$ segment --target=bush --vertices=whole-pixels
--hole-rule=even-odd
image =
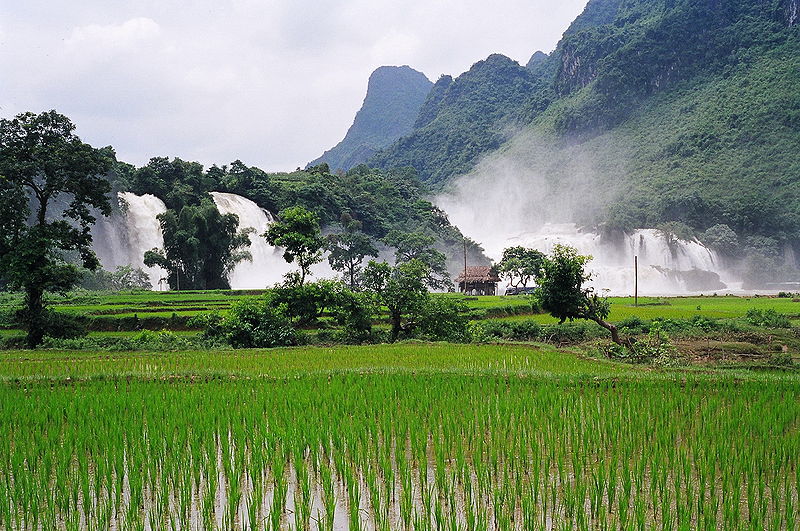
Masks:
[[[290,320],[285,314],[285,307],[281,306],[276,307],[268,296],[261,299],[245,298],[232,304],[228,315],[219,322],[219,331],[222,337],[234,348],[244,348],[259,347],[266,348],[299,344],[300,339]]]
[[[644,320],[636,316],[630,316],[618,322],[617,326],[620,332],[624,332],[630,334],[641,334],[649,332],[649,324]]]
[[[418,330],[421,336],[427,339],[436,341],[465,342],[470,342],[469,320],[467,313],[468,309],[464,303],[456,300],[439,297],[430,297],[422,311]]]
[[[72,339],[86,336],[88,332],[87,323],[88,325],[88,318],[82,315],[65,313],[48,310],[45,313],[45,337],[61,339]]]
[[[367,294],[357,293],[343,287],[338,291],[333,309],[334,319],[343,329],[337,334],[333,334],[337,342],[361,344],[376,342],[372,330],[372,317],[375,312],[374,302]]]
[[[272,290],[272,299],[276,305],[285,305],[285,315],[294,321],[297,325],[302,326],[313,324],[324,312],[335,304],[338,293],[341,289],[341,284],[335,281],[327,280],[321,280],[317,282],[311,282],[301,285],[290,281]]]
[[[789,319],[786,315],[778,313],[773,309],[761,310],[754,308],[752,308],[747,311],[745,318],[747,322],[755,326],[770,328],[791,328],[791,323]]]

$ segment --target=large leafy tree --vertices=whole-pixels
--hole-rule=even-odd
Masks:
[[[300,269],[299,285],[302,285],[310,272],[310,267],[322,260],[322,253],[325,241],[321,234],[319,218],[316,214],[307,210],[301,206],[296,206],[285,209],[279,213],[279,220],[271,224],[263,235],[271,246],[284,248],[283,258],[289,263],[297,262]]]
[[[606,320],[610,311],[610,304],[607,299],[596,294],[593,287],[584,285],[591,279],[591,274],[585,271],[585,266],[593,257],[578,254],[575,248],[559,244],[555,246],[551,254],[542,261],[541,274],[538,279],[539,287],[537,297],[543,309],[558,319],[562,324],[565,320],[584,319],[593,321],[609,331],[615,343],[622,344],[616,326]]]
[[[342,220],[343,231],[328,235],[326,244],[329,254],[328,261],[333,270],[343,272],[351,290],[356,289],[358,276],[361,270],[361,266],[366,256],[377,257],[378,252],[370,236],[361,231],[361,223],[346,216]]]
[[[388,308],[391,329],[391,342],[396,341],[402,332],[409,333],[418,325],[429,299],[429,294],[424,280],[429,274],[429,266],[420,260],[412,259],[407,262],[400,263],[393,267],[385,262],[370,261],[364,269],[363,278],[365,289],[374,294],[379,302]]]
[[[111,206],[107,196],[110,186],[104,175],[111,169],[112,161],[107,154],[81,141],[74,133],[74,126],[68,118],[54,111],[39,113],[23,113],[12,119],[0,119],[0,270],[7,285],[25,292],[23,320],[27,330],[27,345],[32,348],[41,343],[46,331],[47,317],[44,295],[47,291],[62,292],[70,288],[81,277],[78,268],[64,259],[64,253],[77,253],[84,267],[94,271],[100,264],[91,247],[90,227],[96,220],[94,213],[110,214]]]
[[[238,231],[239,218],[233,214],[221,214],[210,198],[204,198],[199,205],[184,205],[179,211],[169,210],[158,216],[164,237],[164,248],[147,251],[144,257],[145,266],[159,265],[168,271],[168,281],[172,289],[230,289],[228,278],[235,265],[243,260],[250,260],[251,256],[247,249],[251,243],[247,231]]]
[[[545,255],[536,249],[531,249],[520,246],[505,248],[501,261],[497,265],[496,269],[504,278],[508,279],[510,285],[515,287],[519,286],[526,287],[529,282],[538,276],[541,265]]]
[[[427,266],[427,272],[424,281],[431,289],[447,289],[452,287],[452,282],[446,266],[446,256],[440,251],[434,248],[435,238],[420,232],[402,232],[394,229],[388,233],[384,240],[386,244],[395,248],[395,259],[397,264],[406,263],[414,260],[418,260]]]

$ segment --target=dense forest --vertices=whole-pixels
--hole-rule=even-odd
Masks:
[[[356,221],[363,232],[377,241],[385,240],[392,231],[423,234],[434,239],[435,245],[449,258],[450,268],[457,271],[463,262],[464,236],[449,221],[445,213],[428,201],[429,191],[412,168],[387,170],[373,169],[363,164],[345,172],[331,173],[327,163],[286,173],[268,173],[239,161],[206,169],[198,163],[158,157],[139,168],[118,162],[111,179],[114,190],[132,191],[137,194],[151,194],[163,200],[171,213],[167,218],[171,224],[178,225],[181,219],[193,220],[187,225],[200,226],[196,219],[205,213],[210,216],[213,209],[198,207],[210,203],[208,192],[214,191],[234,193],[250,199],[274,215],[290,207],[300,206],[316,214],[325,232],[337,232],[345,224]],[[476,242],[466,239],[469,258],[472,264],[484,264],[489,262]],[[229,231],[228,238],[234,238],[235,232]]]

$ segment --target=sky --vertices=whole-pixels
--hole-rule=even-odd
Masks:
[[[587,0],[394,0],[271,0],[197,0],[180,2],[172,0],[0,0],[0,117],[9,118],[20,112],[55,109],[71,118],[81,139],[97,147],[113,145],[119,159],[141,166],[154,156],[178,157],[211,165],[240,160],[268,171],[289,171],[302,166],[342,140],[364,98],[369,74],[381,65],[410,65],[434,81],[442,74],[458,75],[492,53],[502,53],[524,64],[536,50],[551,51],[570,22],[583,10]]]

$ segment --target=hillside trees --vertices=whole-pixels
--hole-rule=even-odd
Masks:
[[[112,162],[105,153],[81,141],[74,133],[74,126],[68,118],[52,110],[38,114],[24,112],[12,119],[0,119],[0,270],[8,287],[22,289],[25,293],[22,321],[27,330],[27,345],[32,348],[40,344],[46,332],[49,318],[44,298],[44,292],[64,292],[81,277],[78,268],[65,260],[64,253],[71,252],[77,253],[83,266],[93,271],[100,264],[91,247],[90,227],[96,220],[94,212],[109,215],[111,208],[107,195],[111,188],[104,175],[111,167]]]

